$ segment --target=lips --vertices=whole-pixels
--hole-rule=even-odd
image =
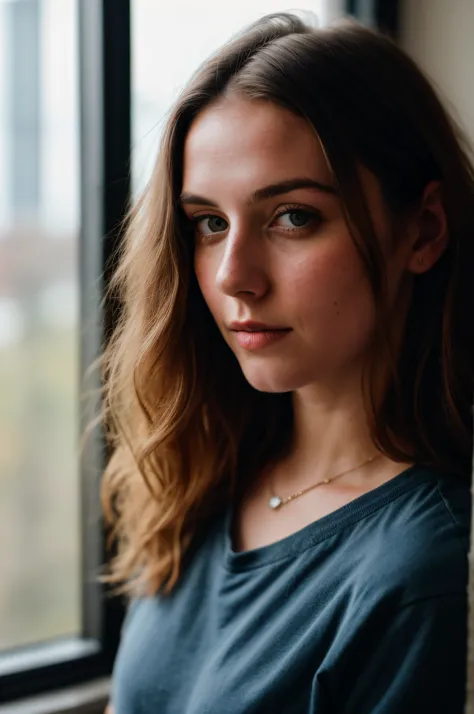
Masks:
[[[237,332],[264,332],[283,331],[287,331],[291,329],[287,327],[257,322],[258,321],[251,321],[239,322],[235,321],[230,324],[230,329]]]
[[[252,330],[235,330],[237,344],[241,347],[247,350],[259,350],[279,342],[287,336],[291,331],[291,329]]]

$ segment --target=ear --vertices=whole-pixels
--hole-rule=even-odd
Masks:
[[[440,181],[431,181],[425,188],[419,209],[411,227],[412,239],[406,269],[415,274],[420,274],[428,271],[438,260],[447,248],[449,238],[448,234],[446,213],[443,204],[442,185]]]

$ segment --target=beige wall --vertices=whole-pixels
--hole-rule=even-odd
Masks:
[[[435,83],[443,99],[447,102],[453,114],[467,134],[474,148],[474,0],[401,0],[400,44],[419,64]],[[470,603],[469,630],[468,699],[465,714],[474,714],[474,569],[473,548],[471,544],[470,587],[469,599]]]
[[[472,145],[474,145],[474,0],[401,0],[400,45],[415,59],[434,81],[441,93],[442,97],[452,105],[452,111],[469,136]]]

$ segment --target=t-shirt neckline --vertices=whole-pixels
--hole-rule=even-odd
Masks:
[[[227,570],[236,571],[248,570],[267,565],[283,559],[294,557],[334,534],[341,529],[350,525],[367,516],[395,499],[402,494],[421,484],[433,480],[434,474],[433,470],[414,464],[386,482],[363,494],[352,501],[278,541],[258,548],[240,552],[236,552],[232,549],[231,528],[234,512],[234,504],[230,505],[224,515],[221,536],[221,544],[223,553],[222,564]]]

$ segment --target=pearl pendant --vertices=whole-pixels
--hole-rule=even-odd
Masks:
[[[272,496],[274,497],[271,497],[268,504],[270,508],[275,509],[279,508],[281,504],[281,498],[277,496]]]

